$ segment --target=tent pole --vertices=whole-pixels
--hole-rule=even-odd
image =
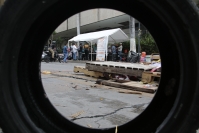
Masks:
[[[92,60],[92,40],[91,42],[91,62]]]
[[[107,62],[107,57],[108,57],[107,53],[108,45],[108,40],[109,36],[107,36],[106,39],[107,39],[106,42],[106,60]]]

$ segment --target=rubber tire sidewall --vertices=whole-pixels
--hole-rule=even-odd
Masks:
[[[42,132],[52,128],[52,131],[63,132],[59,125],[53,124],[54,118],[49,116],[45,110],[40,110],[41,105],[36,101],[28,105],[27,101],[31,99],[23,95],[26,87],[30,90],[31,86],[36,87],[30,79],[39,78],[35,73],[40,70],[33,69],[33,72],[29,72],[33,66],[35,67],[39,64],[43,47],[41,44],[45,42],[56,27],[66,18],[74,14],[87,9],[102,7],[116,9],[127,13],[136,18],[146,26],[152,34],[156,41],[160,51],[162,62],[162,76],[160,84],[160,88],[156,94],[161,94],[162,98],[158,104],[157,99],[160,99],[160,95],[156,95],[147,109],[135,120],[120,127],[120,132],[129,131],[135,122],[139,119],[148,114],[147,110],[156,109],[157,105],[165,104],[160,111],[161,116],[155,115],[152,123],[143,124],[146,131],[148,129],[163,133],[173,132],[178,133],[185,133],[194,130],[198,128],[199,108],[197,102],[199,99],[198,81],[199,71],[199,56],[198,51],[199,37],[199,25],[198,27],[199,20],[196,8],[191,1],[187,0],[163,1],[150,1],[136,0],[132,1],[124,0],[122,5],[119,6],[112,4],[116,1],[97,1],[94,3],[85,4],[87,1],[79,1],[79,5],[84,5],[84,6],[70,10],[63,9],[63,16],[51,20],[50,23],[46,23],[42,17],[46,17],[46,20],[50,19],[49,12],[59,5],[63,7],[60,3],[67,5],[67,3],[76,5],[76,1],[64,1],[60,0],[40,1],[31,0],[22,2],[19,0],[7,0],[0,13],[0,27],[0,43],[1,47],[0,52],[0,85],[1,83],[0,92],[0,123],[5,132]],[[68,132],[82,131],[95,132],[113,132],[115,129],[99,130],[85,129],[80,127],[76,130],[74,124],[67,123]],[[31,115],[34,113],[44,119],[37,118],[43,122],[47,121],[39,126],[37,122],[34,121]],[[29,53],[29,57],[25,58],[25,62],[19,60],[26,48]],[[36,34],[43,35],[41,40],[35,38]],[[30,55],[36,47],[38,50],[35,55]],[[42,84],[40,80],[35,79],[40,87]],[[138,126],[134,130],[145,131]],[[57,9],[54,13],[60,13],[62,8]],[[29,79],[22,79],[23,75],[27,76]],[[25,71],[24,74],[20,67],[24,67]],[[135,4],[143,8],[136,8]],[[48,100],[45,101],[41,103],[48,103]],[[34,77],[29,77],[32,73]],[[35,26],[38,31],[36,33]]]

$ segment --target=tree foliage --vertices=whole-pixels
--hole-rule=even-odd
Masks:
[[[153,53],[158,53],[159,51],[155,42],[155,41],[152,36],[149,32],[145,32],[147,33],[144,33],[140,36],[140,52],[147,52],[145,53],[149,55]],[[127,42],[123,42],[123,49],[128,49],[129,51],[130,47],[130,41],[125,41]],[[137,36],[136,39],[136,51],[139,52],[138,49],[139,43],[139,39]]]
[[[159,51],[156,44],[156,43],[152,36],[149,32],[142,34],[140,38],[140,42],[141,52],[143,52],[143,51],[147,53],[145,54],[158,53]],[[137,43],[138,45],[138,41],[136,41]]]
[[[62,48],[64,44],[65,41],[66,40],[60,37],[57,38],[53,40],[56,41],[56,45],[57,51],[58,53],[62,52]]]

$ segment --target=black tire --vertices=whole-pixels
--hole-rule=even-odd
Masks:
[[[58,55],[58,60],[61,64],[61,59]]]
[[[115,132],[115,128],[105,129],[90,129],[79,126],[62,117],[52,105],[49,100],[45,97],[45,92],[42,85],[39,65],[43,48],[42,44],[44,44],[56,27],[67,18],[81,11],[97,7],[110,8],[119,10],[127,13],[134,17],[146,26],[157,42],[161,57],[162,63],[162,75],[159,88],[153,100],[144,112],[133,120],[128,123],[118,127],[120,133],[134,132],[137,133],[149,133],[153,132],[162,133],[190,133],[195,131],[199,125],[199,108],[198,104],[199,98],[199,38],[199,19],[196,6],[189,0],[127,0],[123,0],[121,6],[117,6],[113,0],[100,0],[93,3],[88,0],[78,1],[78,5],[83,5],[79,8],[74,8],[71,11],[66,5],[77,5],[76,1],[68,0],[29,0],[21,2],[21,0],[6,0],[5,5],[1,8],[0,17],[0,46],[1,44],[0,54],[0,123],[5,133],[37,132],[58,133],[65,132],[76,133],[80,132],[85,133],[111,133]],[[56,16],[56,19],[52,19],[52,16]]]
[[[44,61],[47,63],[51,62],[50,61],[50,57],[46,55],[44,57]]]

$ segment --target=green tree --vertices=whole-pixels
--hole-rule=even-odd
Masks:
[[[147,32],[147,33],[142,34],[140,37],[140,42],[141,52],[144,52],[142,51],[146,52],[146,54],[150,55],[152,53],[159,53],[159,51],[157,47],[156,43],[151,34]],[[136,41],[137,45],[138,47],[138,41]],[[137,38],[136,40],[138,40]]]
[[[64,44],[63,44],[65,41],[66,40],[60,37],[57,38],[53,40],[57,42],[56,43],[57,52],[60,53],[62,52],[62,48]]]
[[[130,48],[130,41],[127,41],[122,43],[123,47],[123,53],[125,49],[129,50]]]
[[[62,53],[62,49],[64,48],[62,48],[64,44],[63,44],[65,41],[65,39],[60,37],[56,38],[53,38],[53,41],[56,41],[56,45],[57,51],[58,53]],[[57,34],[56,31],[54,31],[51,36],[51,37]]]

